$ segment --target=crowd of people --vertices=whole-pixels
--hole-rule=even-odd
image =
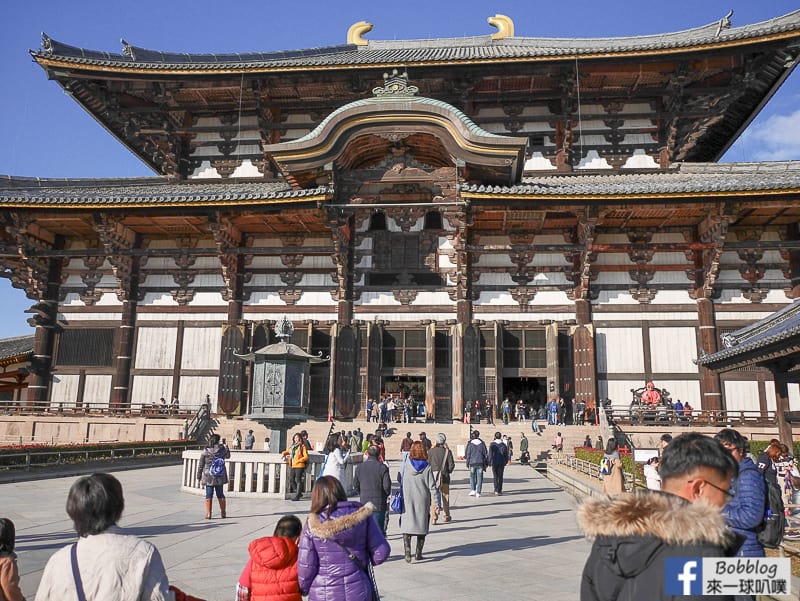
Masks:
[[[577,512],[578,523],[593,543],[581,577],[581,600],[664,598],[664,559],[668,557],[763,557],[765,541],[760,534],[770,503],[770,486],[790,495],[785,500],[794,504],[800,499],[800,474],[787,446],[774,438],[756,459],[749,454],[749,441],[734,429],[724,428],[713,437],[693,432],[661,436],[658,453],[643,466],[648,490],[627,493],[622,457],[616,439],[594,442],[604,450],[601,466],[603,496],[584,499]],[[311,504],[305,524],[294,514],[280,517],[271,536],[254,539],[248,546],[249,557],[236,585],[235,600],[281,599],[292,600],[372,599],[375,582],[372,568],[388,559],[390,548],[386,536],[390,510],[399,513],[398,531],[402,536],[404,561],[412,563],[424,560],[423,552],[432,524],[450,521],[450,480],[457,461],[442,432],[429,439],[423,431],[415,441],[408,432],[401,445],[396,494],[392,495],[392,479],[379,433],[364,436],[360,429],[330,433],[324,447],[325,458],[311,492]],[[110,474],[99,473],[77,479],[68,493],[67,508],[79,540],[54,553],[45,567],[36,597],[37,601],[77,598],[82,601],[106,599],[202,601],[170,585],[159,551],[151,544],[116,527],[125,506],[121,483]],[[487,445],[473,428],[463,456],[469,473],[469,496],[481,498],[485,471],[490,467],[494,495],[503,495],[504,469],[513,459],[513,443],[498,431]],[[212,433],[198,463],[197,478],[205,489],[205,519],[211,519],[213,497],[217,496],[221,517],[227,517],[224,490],[228,477],[224,461],[231,456],[225,440]],[[0,599],[23,601],[16,560],[14,523],[4,518],[0,520]],[[293,499],[303,499],[306,466],[311,448],[306,431],[300,431],[283,453],[290,465]],[[351,491],[359,500],[349,500],[344,469],[355,452],[365,454],[353,472]],[[528,453],[528,439],[521,433],[520,452]],[[588,434],[583,446],[593,446]]]

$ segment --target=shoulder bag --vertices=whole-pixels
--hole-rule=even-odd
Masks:
[[[398,492],[394,496],[391,502],[390,506],[391,510],[398,513],[402,513],[404,509],[403,492],[403,480],[405,467],[407,460],[405,460],[403,464],[400,480],[400,484]]]
[[[372,563],[371,559],[368,557],[366,567],[361,562],[350,549],[335,539],[331,539],[346,552],[348,556],[362,571],[366,572],[370,583],[372,596],[372,601],[381,601]]]

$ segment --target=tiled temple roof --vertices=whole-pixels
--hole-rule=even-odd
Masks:
[[[630,173],[622,172],[590,173],[577,171],[569,174],[544,174],[523,178],[519,184],[512,186],[490,186],[467,184],[460,186],[461,193],[495,195],[499,197],[532,195],[547,196],[588,196],[703,193],[772,190],[800,190],[800,161],[767,163],[677,163],[668,170]]]
[[[16,359],[24,360],[33,356],[34,338],[33,334],[24,336],[0,339],[0,362]]]
[[[328,194],[330,190],[326,186],[312,189],[294,190],[284,181],[244,181],[230,180],[221,182],[205,180],[180,181],[167,178],[91,179],[45,179],[2,176],[0,180],[0,206],[82,206],[122,206],[133,204],[140,206],[198,205],[236,203],[254,203],[297,199]]]
[[[800,31],[800,10],[759,23],[732,28],[726,18],[704,26],[677,32],[651,35],[583,39],[516,37],[492,40],[490,35],[471,37],[412,40],[369,40],[367,45],[359,46],[348,44],[291,51],[219,54],[172,53],[150,50],[131,45],[123,40],[123,52],[119,54],[85,49],[65,44],[43,35],[43,49],[32,51],[33,56],[48,59],[61,59],[74,64],[125,68],[185,70],[249,69],[262,67],[269,69],[308,67],[429,63],[487,62],[520,59],[571,56],[585,56],[634,53],[650,53],[735,43],[739,41]]]
[[[723,361],[729,362],[748,353],[755,354],[760,350],[774,345],[788,342],[790,338],[800,337],[800,301],[796,301],[777,312],[761,320],[723,336],[722,340],[726,347],[718,352],[702,356],[695,361],[699,365],[716,364]]]

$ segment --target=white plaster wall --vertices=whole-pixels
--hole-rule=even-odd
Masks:
[[[335,306],[338,304],[333,298],[329,292],[325,291],[305,291],[301,297],[296,303],[297,306]]]
[[[796,411],[800,410],[800,384],[790,383],[788,386],[789,398],[789,411]],[[773,380],[767,380],[765,383],[765,388],[767,404],[767,410],[774,411],[777,406],[775,389]]]
[[[636,149],[633,156],[630,157],[622,167],[622,169],[645,169],[649,168],[656,169],[660,167],[653,158],[640,149]]]
[[[212,400],[212,411],[216,411],[217,407],[218,377],[188,376],[181,377],[178,397],[181,409],[197,409],[205,400],[208,394]]]
[[[58,374],[53,374],[51,382],[51,390],[50,397],[51,401],[50,406],[56,408],[60,405],[67,407],[75,406],[77,399],[77,395],[80,375]]]
[[[517,301],[513,299],[510,293],[505,291],[481,291],[478,299],[475,304],[478,306],[491,306],[514,305],[518,305]]]
[[[143,287],[167,287],[176,288],[178,287],[173,276],[170,274],[158,274],[146,273],[140,285]],[[174,266],[168,269],[174,270]]]
[[[610,398],[614,406],[630,406],[632,399],[631,389],[635,389],[640,387],[644,384],[640,381],[616,380],[606,380],[598,379],[597,383],[598,387],[598,394],[600,399]]]
[[[313,274],[304,274],[302,277],[298,287],[318,286],[335,287],[338,286],[331,274],[315,273]],[[329,265],[324,267],[330,267]]]
[[[597,328],[595,340],[598,362],[598,371],[608,373],[619,373],[644,372],[643,344],[641,328],[631,328]]]
[[[625,291],[609,290],[601,290],[595,302],[600,305],[604,304],[623,305],[639,305],[640,303],[631,296],[629,292]],[[593,313],[593,319],[595,320],[600,319],[595,315]],[[611,317],[611,319],[618,319],[615,317]],[[641,319],[641,314],[638,318]]]
[[[456,302],[451,300],[447,292],[443,291],[438,292],[428,291],[420,291],[414,301],[412,301],[411,305],[424,305],[455,306]]]
[[[192,313],[190,314],[164,311],[156,313],[140,313],[137,317],[137,325],[143,325],[149,323],[157,323],[167,321],[183,321],[187,320],[198,321],[215,321],[222,322],[227,321],[227,312],[211,313]]]
[[[497,320],[506,320],[513,323],[520,322],[529,322],[533,320],[544,319],[548,319],[558,321],[562,321],[576,318],[574,313],[538,313],[531,309],[525,313],[498,313],[494,314],[489,312],[476,314],[476,318],[484,321],[488,323]]]
[[[173,379],[171,375],[151,376],[138,375],[133,377],[133,383],[131,391],[131,406],[139,408],[143,405],[151,405],[159,402],[159,399],[163,397],[168,403],[171,400]]]
[[[675,401],[679,399],[684,403],[688,401],[692,405],[693,409],[701,409],[702,398],[699,380],[662,380],[655,378],[655,385],[659,388],[665,388],[669,391],[671,398]],[[640,382],[639,387],[645,384]]]
[[[697,341],[695,329],[691,327],[656,327],[649,330],[650,334],[651,365],[653,373],[697,373],[698,367],[691,362],[697,359]]]
[[[245,305],[254,306],[265,306],[263,305],[272,306],[286,306],[285,302],[280,298],[277,292],[269,291],[256,291],[258,292],[251,292],[250,299]]]
[[[273,287],[278,287],[282,288],[286,286],[278,274],[254,274],[251,279],[249,286],[256,287],[268,286]]]
[[[396,306],[401,306],[400,302],[396,300],[391,292],[384,292],[375,291],[371,292],[362,292],[360,301],[355,304],[359,306],[381,305]]]
[[[82,313],[78,314],[68,313],[64,313],[58,312],[58,320],[70,325],[79,324],[85,322],[89,322],[87,327],[91,327],[93,321],[120,321],[122,316],[121,313]]]
[[[93,375],[87,374],[85,380],[83,402],[91,404],[91,408],[108,408],[111,396],[112,376],[109,374],[99,374]]]
[[[524,163],[524,171],[547,171],[556,170],[556,168],[548,159],[544,158],[542,152],[534,152],[530,158]]]
[[[480,256],[479,260],[474,263],[474,266],[479,267],[513,267],[514,264],[507,253],[497,253],[493,254],[484,254]]]
[[[650,303],[651,305],[666,304],[684,304],[693,305],[697,302],[691,298],[688,291],[688,289],[686,290],[660,290],[655,297]]]
[[[221,328],[217,327],[209,328],[199,328],[193,327],[184,329],[183,336],[183,346],[181,360],[181,369],[219,369],[222,335]]]
[[[732,312],[724,312],[718,311],[715,315],[716,322],[734,321],[738,322],[743,320],[752,321],[757,321],[773,314],[772,312],[756,311],[752,309],[760,307],[757,305],[751,305],[748,307],[742,307],[742,311]]]
[[[482,273],[479,277],[475,279],[475,285],[498,285],[508,287],[516,286],[516,283],[511,279],[511,274],[507,272],[501,273]],[[449,275],[447,281],[450,286],[454,284]]]
[[[619,321],[640,321],[643,319],[656,321],[657,320],[697,320],[697,312],[665,312],[649,311],[645,313],[641,312],[621,313],[604,312],[602,307],[593,307],[592,314],[594,321],[612,320]]]
[[[227,306],[228,302],[223,299],[221,292],[209,291],[196,291],[191,302],[190,301],[189,306]],[[221,284],[219,288],[223,288]]]
[[[531,306],[540,305],[564,305],[573,306],[575,301],[569,299],[565,291],[555,290],[557,291],[538,291],[531,305]],[[573,315],[566,319],[571,319],[575,316]]]
[[[173,327],[138,327],[137,332],[137,342],[134,368],[139,369],[170,369],[174,368],[177,336],[177,329]]]
[[[422,320],[431,320],[441,322],[447,319],[456,319],[455,310],[451,314],[439,312],[426,313],[424,312],[402,313],[376,311],[374,312],[359,312],[356,318],[367,322],[377,320],[389,320],[392,324],[405,323],[417,324]]]
[[[724,381],[724,392],[727,411],[746,410],[759,410],[759,404],[758,381]]]

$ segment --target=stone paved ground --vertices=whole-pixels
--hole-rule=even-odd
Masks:
[[[397,516],[392,516],[388,536],[393,551],[389,560],[375,570],[384,601],[406,601],[435,598],[450,600],[501,599],[559,600],[578,599],[580,573],[590,546],[579,534],[574,519],[575,500],[530,468],[513,464],[506,469],[505,495],[497,497],[488,493],[479,499],[468,496],[468,473],[461,462],[455,473],[451,492],[453,523],[436,525],[427,539],[425,561],[409,565],[402,558],[402,540],[397,531]],[[229,499],[228,520],[217,519],[203,520],[202,499],[178,491],[181,469],[179,465],[115,472],[125,488],[126,507],[120,526],[129,532],[151,540],[160,550],[172,583],[193,594],[214,601],[232,600],[236,580],[247,558],[247,544],[251,539],[271,534],[278,517],[293,511],[304,519],[309,502]],[[16,521],[17,545],[23,590],[29,600],[33,599],[45,562],[55,550],[73,541],[75,536],[64,509],[68,490],[75,477],[64,477],[25,482],[0,484],[0,495],[4,500],[2,514]],[[491,490],[491,478],[486,478],[484,493]]]

